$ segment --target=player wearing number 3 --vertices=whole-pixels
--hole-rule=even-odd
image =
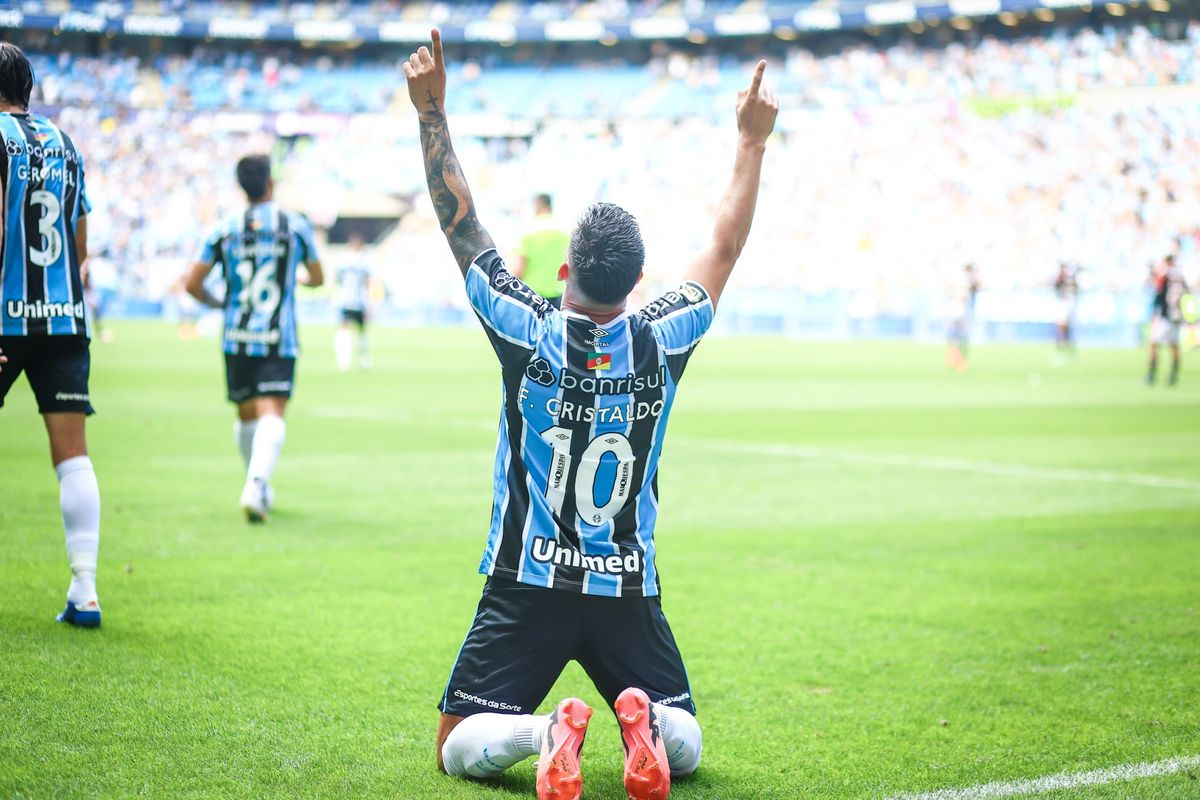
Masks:
[[[437,762],[449,775],[486,778],[538,753],[537,796],[571,800],[583,791],[578,757],[592,711],[580,699],[564,699],[550,716],[532,716],[569,660],[578,661],[617,714],[626,751],[625,786],[631,799],[666,798],[672,777],[694,772],[701,757],[701,734],[683,661],[661,608],[654,537],[658,503],[657,468],[668,416],[687,361],[713,319],[714,307],[747,238],[756,200],[763,155],[779,107],[761,85],[765,64],[761,61],[737,104],[739,139],[732,180],[719,209],[712,242],[688,268],[685,282],[636,313],[626,311],[627,297],[642,275],[645,248],[635,219],[616,205],[601,202],[584,211],[573,233],[558,277],[566,282],[561,313],[510,273],[477,217],[468,186],[451,145],[445,107],[446,75],[440,36],[433,30],[431,48],[422,47],[403,65],[411,99],[417,110],[429,190],[445,236],[465,278],[466,293],[500,361],[504,398],[494,470],[495,482],[490,534],[479,569],[487,577],[476,616],[454,665],[440,705]]]
[[[285,439],[284,411],[293,389],[296,358],[299,352],[294,296],[296,284],[318,287],[324,282],[310,223],[302,216],[274,204],[270,159],[263,154],[241,158],[236,168],[237,180],[247,196],[250,207],[221,223],[206,240],[185,283],[188,293],[211,307],[224,309],[223,342],[228,398],[238,406],[234,433],[247,471],[240,502],[249,522],[264,522],[274,501],[270,481]],[[213,298],[203,283],[215,264],[221,265],[225,288],[224,301]],[[303,262],[307,273],[297,276],[297,266]]]
[[[84,298],[81,266],[87,256],[86,215],[90,209],[85,190],[83,158],[69,137],[44,116],[27,112],[35,79],[29,61],[17,46],[0,42],[0,144],[5,155],[0,157],[0,212],[3,220],[0,250],[0,348],[0,368],[0,405],[22,371],[27,375],[48,434],[51,456],[60,484],[60,503],[72,576],[65,608],[57,620],[81,627],[99,627],[101,618],[95,583],[98,553],[100,505],[98,485],[86,447],[85,420],[92,412],[89,389],[91,327]]]

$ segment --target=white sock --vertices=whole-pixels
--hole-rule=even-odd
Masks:
[[[283,418],[275,414],[265,414],[259,417],[253,439],[252,451],[248,467],[248,479],[261,479],[269,482],[274,471],[286,436],[286,426]]]
[[[700,726],[693,715],[685,710],[654,703],[654,710],[658,720],[660,734],[663,739],[672,776],[682,776],[691,774],[699,767],[702,751],[702,734]]]
[[[494,776],[525,759],[540,752],[544,732],[549,721],[549,716],[518,715],[483,713],[467,717],[454,728],[443,744],[442,751],[443,764],[448,776],[484,778]]]
[[[63,460],[55,468],[60,484],[60,504],[72,577],[67,596],[68,602],[80,604],[97,599],[95,583],[98,555],[100,512],[100,501],[98,485],[92,463],[86,455]]]
[[[369,359],[369,353],[368,340],[365,333],[360,333],[358,337],[358,352],[360,363]]]
[[[339,328],[335,334],[335,356],[339,370],[348,371],[351,367],[353,352],[352,354],[353,344],[352,333],[349,329],[343,328]]]
[[[245,467],[248,467],[250,462],[255,431],[257,427],[257,420],[244,421],[239,419],[235,421],[234,426],[235,441],[239,447]]]

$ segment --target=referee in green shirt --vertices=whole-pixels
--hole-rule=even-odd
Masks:
[[[534,200],[536,217],[533,226],[521,239],[514,271],[517,277],[523,280],[529,287],[556,307],[560,308],[563,286],[559,273],[565,261],[570,239],[570,235],[555,224],[552,214],[552,200],[550,194],[538,194]]]

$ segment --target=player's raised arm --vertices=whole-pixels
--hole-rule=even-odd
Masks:
[[[771,93],[762,88],[762,81],[767,62],[759,61],[749,87],[737,93],[737,118],[739,135],[732,179],[721,201],[711,243],[689,268],[686,278],[700,283],[708,292],[715,305],[748,238],[755,209],[766,142],[773,130],[779,104]]]
[[[452,146],[445,113],[446,73],[440,32],[435,29],[431,31],[431,49],[422,45],[403,65],[411,100],[418,111],[421,141],[429,190],[441,228],[464,275],[472,262],[481,252],[494,247],[493,240],[479,222],[467,183]]]

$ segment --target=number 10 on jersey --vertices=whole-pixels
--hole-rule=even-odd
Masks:
[[[624,506],[633,490],[632,477],[636,460],[629,439],[622,433],[613,432],[599,434],[589,442],[581,457],[574,483],[574,495],[578,517],[594,525],[600,525],[612,519]],[[541,432],[542,438],[552,446],[552,459],[549,471],[546,496],[556,515],[561,516],[565,502],[570,472],[570,453],[574,432],[566,428],[556,426]],[[607,453],[616,457],[616,470],[608,500],[601,505],[595,503],[595,485],[602,460]]]

